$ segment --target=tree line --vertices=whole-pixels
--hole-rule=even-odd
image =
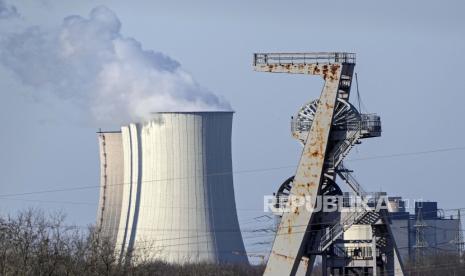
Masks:
[[[262,266],[237,265],[201,264],[190,264],[178,265],[161,262],[146,261],[134,254],[129,254],[122,259],[118,258],[111,241],[100,236],[98,230],[90,225],[86,230],[75,226],[65,226],[65,215],[61,213],[47,214],[39,210],[30,209],[11,216],[0,215],[0,275],[22,275],[26,276],[82,275],[192,275],[202,276],[207,275],[260,275],[264,272]]]

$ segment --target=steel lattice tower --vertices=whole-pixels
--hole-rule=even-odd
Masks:
[[[340,244],[346,231],[352,226],[360,224],[370,227],[371,257],[369,270],[364,264],[359,272],[365,275],[370,271],[373,276],[379,271],[387,275],[403,275],[402,263],[390,228],[390,221],[386,211],[379,211],[373,206],[363,205],[356,210],[345,215],[323,212],[315,209],[319,197],[326,197],[342,195],[341,189],[336,183],[336,176],[340,177],[357,196],[363,199],[367,198],[367,194],[342,162],[354,145],[359,144],[363,138],[377,137],[381,135],[380,117],[374,114],[361,114],[349,101],[350,92],[355,64],[355,53],[322,52],[318,53],[266,53],[254,54],[253,66],[256,71],[265,72],[316,75],[323,77],[324,85],[319,99],[311,101],[303,106],[292,119],[292,135],[304,145],[295,175],[289,178],[282,184],[277,193],[277,207],[285,207],[290,212],[283,212],[264,275],[310,275],[316,257],[321,256],[323,263],[323,274],[327,275],[328,267],[333,272],[338,271],[344,274],[358,264],[354,254]],[[304,198],[311,209],[297,203],[292,198]]]
[[[462,256],[464,249],[464,242],[462,230],[461,213],[460,209],[458,209],[457,212],[459,228],[458,231],[456,238],[456,240],[457,250],[460,257],[462,257]]]
[[[415,251],[415,264],[418,265],[423,263],[425,255],[425,251],[428,246],[428,244],[425,239],[425,229],[427,225],[423,219],[422,208],[423,207],[419,206],[415,224],[414,223],[415,233],[415,247],[414,245]]]

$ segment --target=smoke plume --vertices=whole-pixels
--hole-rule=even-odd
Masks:
[[[88,18],[75,15],[66,17],[60,26],[52,30],[34,26],[15,32],[1,32],[0,37],[0,63],[14,73],[21,82],[34,88],[36,99],[49,93],[58,98],[72,102],[91,114],[97,123],[126,123],[146,118],[151,112],[174,111],[197,111],[230,110],[228,103],[199,85],[190,74],[183,70],[177,61],[159,52],[143,49],[141,43],[132,38],[125,37],[120,33],[121,22],[112,10],[102,6],[93,9]],[[0,16],[7,18],[17,14],[16,9],[0,0]]]

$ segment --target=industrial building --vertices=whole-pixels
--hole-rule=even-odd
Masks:
[[[401,197],[388,198],[394,208],[390,214],[392,224],[391,226],[401,257],[405,261],[415,261],[423,257],[434,254],[460,254],[462,242],[461,238],[461,220],[459,214],[446,217],[443,210],[437,208],[437,202],[427,202],[419,201],[415,202],[415,207],[413,215],[406,211],[406,204]]]
[[[135,123],[122,127],[120,132],[100,132],[101,188],[98,216],[98,226],[102,234],[112,238],[116,251],[123,256],[128,253],[133,253],[145,260],[160,260],[172,263],[195,263],[199,262],[220,263],[248,263],[237,217],[233,184],[231,150],[231,135],[233,112],[170,112],[153,114],[153,118],[143,123]]]
[[[463,239],[461,233],[461,224],[460,213],[445,216],[444,210],[438,208],[437,202],[425,201],[415,201],[414,213],[408,213],[408,203],[398,196],[389,198],[385,192],[377,192],[375,193],[367,193],[367,197],[374,199],[383,197],[387,198],[391,230],[397,246],[402,263],[414,263],[425,257],[444,254],[459,255],[463,252]],[[355,223],[346,229],[341,238],[334,243],[333,249],[346,257],[344,258],[332,258],[326,261],[325,265],[331,267],[331,275],[354,275],[358,273],[373,274],[372,263],[377,241],[371,226],[365,223]],[[354,199],[353,194],[344,191],[342,199],[343,203],[341,211],[332,215],[333,219],[343,221],[354,212],[354,208],[360,203],[359,198]],[[278,225],[281,220],[282,213],[275,213]],[[368,201],[368,206],[373,207],[372,201]],[[359,268],[364,268],[361,272]]]
[[[410,214],[407,210],[407,203],[399,196],[393,197],[389,197],[383,192],[373,193],[372,198],[387,197],[390,222],[390,226],[402,263],[414,262],[423,257],[439,254],[460,254],[463,242],[461,239],[460,215],[445,217],[443,210],[437,208],[437,202],[432,202],[416,201],[415,206],[414,213]],[[351,263],[332,263],[332,267],[345,267],[344,273],[351,273],[348,264],[352,266],[360,267],[372,260],[373,253],[375,249],[372,244],[373,240],[373,236],[369,225],[356,223],[346,230],[340,243],[335,245],[341,250],[345,251],[345,254],[351,258]],[[344,207],[341,212],[342,216],[350,214],[350,207],[353,207],[350,193],[344,191]]]

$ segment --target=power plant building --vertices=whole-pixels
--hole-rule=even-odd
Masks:
[[[100,214],[98,223],[102,233],[108,233],[114,240],[116,249],[121,255],[132,252],[146,260],[161,260],[173,263],[194,263],[199,262],[222,263],[247,263],[247,259],[237,217],[234,193],[232,171],[231,146],[232,112],[174,112],[172,113],[157,113],[147,122],[123,126],[119,134],[120,140],[112,136],[122,146],[104,147],[106,156],[101,152],[102,169],[107,176],[102,178]],[[120,170],[110,168],[110,164],[119,164]],[[112,218],[119,211],[118,221]],[[120,204],[103,204],[107,201]],[[110,162],[111,157],[118,159]],[[113,228],[116,222],[118,226]]]
[[[437,202],[427,202],[419,201],[415,202],[414,215],[407,212],[405,208],[405,202],[399,197],[389,198],[390,202],[395,202],[392,206],[398,206],[390,213],[392,224],[392,230],[398,246],[400,254],[404,262],[408,260],[414,261],[421,256],[418,255],[424,256],[440,254],[459,254],[461,250],[460,245],[464,243],[461,239],[461,221],[459,216],[454,215],[446,217],[443,210],[437,208]]]
[[[420,257],[442,254],[460,254],[462,241],[461,238],[461,221],[459,215],[454,215],[446,217],[443,210],[437,208],[437,202],[423,201],[416,201],[413,214],[407,211],[407,203],[400,197],[388,197],[389,211],[392,232],[401,258],[404,263],[414,261]],[[343,245],[353,258],[355,248],[360,256],[355,256],[360,258],[372,254],[372,249],[370,244],[359,241],[371,240],[371,231],[367,225],[359,224],[355,224],[348,229],[344,234],[344,238],[347,242]],[[344,195],[345,207],[349,207],[349,199],[350,195],[346,192]],[[387,195],[384,193],[374,193],[380,196]],[[350,243],[351,240],[358,242]]]

